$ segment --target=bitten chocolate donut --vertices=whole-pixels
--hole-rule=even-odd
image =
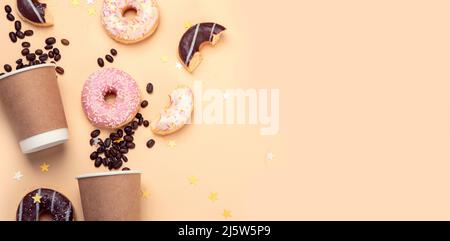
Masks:
[[[54,190],[43,188],[39,188],[25,195],[25,196],[21,201],[18,207],[16,217],[16,221],[39,221],[40,215],[45,214],[51,215],[53,221],[74,221],[74,213],[73,206],[69,199],[62,194]]]
[[[17,7],[19,15],[26,21],[34,25],[41,26],[52,26],[53,24],[53,17],[50,13],[47,8],[47,4],[45,3],[41,3],[37,0],[17,0]]]
[[[208,43],[214,46],[220,39],[223,32],[227,29],[220,24],[214,23],[200,23],[195,25],[188,29],[182,37],[180,41],[178,50],[180,59],[185,67],[189,72],[193,72],[198,66],[202,60],[200,50],[203,45]]]

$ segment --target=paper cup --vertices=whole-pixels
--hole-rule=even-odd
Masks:
[[[115,171],[111,172],[97,173],[83,175],[76,177],[78,181],[84,218],[87,221],[131,221],[140,220],[141,178],[141,172],[137,171]]]
[[[20,147],[23,153],[32,153],[64,143],[68,138],[68,132],[67,125],[55,71],[55,66],[51,64],[42,64],[25,68],[0,76],[0,100],[3,104],[3,108],[19,141]]]

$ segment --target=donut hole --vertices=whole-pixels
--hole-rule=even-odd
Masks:
[[[116,100],[117,96],[116,92],[114,91],[109,91],[104,95],[104,99],[107,104],[114,104]]]
[[[39,221],[53,221],[53,218],[51,214],[46,212],[44,212],[40,214],[39,217]]]
[[[129,19],[133,19],[137,17],[137,9],[131,6],[127,7],[122,11],[122,16],[125,18]]]

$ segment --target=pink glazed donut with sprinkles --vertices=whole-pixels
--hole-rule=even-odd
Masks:
[[[110,36],[115,40],[121,43],[130,44],[139,42],[152,35],[158,26],[160,16],[158,7],[155,0],[104,0],[102,12],[102,19],[104,27]],[[123,15],[129,10],[135,10],[137,15],[133,18],[129,18]]]
[[[90,75],[84,85],[82,93],[82,106],[84,111],[91,123],[97,127],[115,129],[123,126],[133,120],[139,109],[139,105],[141,100],[140,92],[136,81],[127,73],[118,69],[112,68],[105,68],[97,71]],[[116,99],[111,103],[106,100],[108,95],[114,95]]]

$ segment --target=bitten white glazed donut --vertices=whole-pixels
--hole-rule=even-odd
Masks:
[[[191,117],[193,109],[193,94],[192,90],[188,87],[182,86],[174,90],[170,95],[170,103],[160,114],[160,118],[156,121],[152,122],[152,129],[153,133],[161,135],[167,135],[175,132],[182,128],[184,125],[188,123]]]
[[[159,23],[159,10],[155,0],[104,0],[102,12],[102,19],[104,27],[110,36],[115,40],[122,43],[129,44],[139,42],[152,35],[156,29]],[[137,16],[130,19],[124,16],[124,13],[131,9],[136,10]]]

